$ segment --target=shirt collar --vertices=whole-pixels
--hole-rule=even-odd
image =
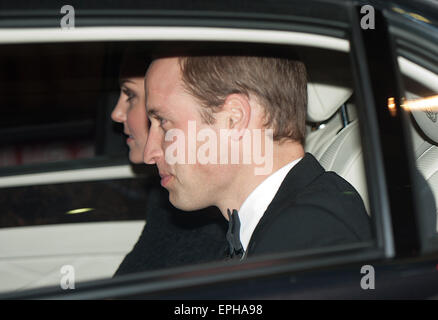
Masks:
[[[267,178],[253,190],[243,203],[238,212],[241,225],[240,230],[240,239],[245,252],[246,250],[252,234],[267,208],[272,201],[287,174],[302,158],[298,158],[279,169]]]

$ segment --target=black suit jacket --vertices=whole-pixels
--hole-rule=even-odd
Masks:
[[[247,256],[257,254],[299,250],[365,241],[371,239],[371,231],[369,218],[360,195],[348,182],[333,172],[326,172],[315,158],[307,152],[302,160],[297,163],[289,172],[280,187],[273,200],[268,207],[253,233],[247,248]]]

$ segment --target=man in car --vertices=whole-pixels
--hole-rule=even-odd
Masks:
[[[326,172],[312,155],[304,152],[305,126],[307,99],[306,67],[300,61],[281,58],[238,56],[201,56],[196,57],[167,57],[154,60],[145,76],[146,107],[151,126],[144,153],[144,161],[149,164],[157,164],[161,178],[161,185],[169,191],[169,200],[175,207],[187,211],[196,210],[210,206],[216,206],[230,223],[227,239],[230,245],[230,258],[250,256],[257,254],[299,250],[359,242],[371,239],[369,219],[360,196],[350,184],[333,172]]]
[[[148,201],[145,214],[146,224],[137,242],[132,250],[124,259],[117,270],[114,276],[143,271],[154,270],[215,261],[223,259],[226,246],[225,236],[226,230],[226,221],[222,220],[215,207],[188,214],[184,214],[170,205],[167,192],[159,184],[155,179],[148,179],[145,184],[148,194]],[[129,148],[129,160],[133,163],[142,163],[144,149],[148,135],[148,124],[145,106],[144,75],[146,71],[147,62],[142,51],[137,48],[134,50],[125,50],[120,71],[120,95],[111,115],[113,121],[123,124],[123,131],[127,137],[126,141]]]

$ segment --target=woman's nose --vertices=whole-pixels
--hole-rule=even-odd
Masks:
[[[116,122],[122,123],[127,120],[126,119],[127,115],[126,114],[126,109],[123,105],[123,101],[122,103],[121,98],[120,96],[119,99],[116,105],[111,114],[111,116],[112,120]]]

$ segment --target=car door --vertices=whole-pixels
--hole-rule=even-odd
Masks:
[[[62,267],[76,265],[76,278],[84,280],[111,277],[124,257],[133,247],[145,223],[145,208],[147,193],[144,175],[136,174],[127,157],[127,150],[120,127],[116,127],[108,116],[117,101],[119,91],[117,69],[108,68],[110,59],[116,59],[118,53],[111,48],[100,44],[25,44],[2,45],[1,54],[1,126],[2,136],[0,150],[0,200],[2,207],[0,218],[0,291],[21,290],[36,287],[59,284]]]

